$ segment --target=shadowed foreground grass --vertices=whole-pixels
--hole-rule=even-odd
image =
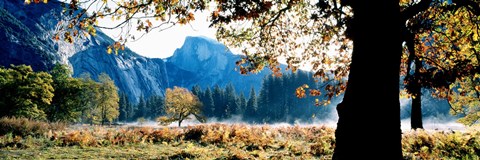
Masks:
[[[326,159],[331,159],[335,145],[334,129],[323,126],[286,126],[278,127],[265,125],[257,126],[238,124],[231,125],[221,124],[207,124],[178,128],[124,127],[101,127],[95,126],[69,127],[61,130],[49,131],[39,135],[20,136],[9,133],[0,136],[0,157],[7,159]],[[440,131],[416,131],[404,132],[402,142],[405,159],[419,158],[424,159],[480,159],[480,133],[478,129],[471,128],[464,132]]]

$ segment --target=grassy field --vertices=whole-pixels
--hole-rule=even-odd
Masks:
[[[50,130],[42,133],[30,130],[21,136],[13,133],[0,134],[0,157],[4,159],[330,159],[335,145],[334,129],[323,126],[285,126],[279,127],[264,125],[255,126],[240,124],[229,125],[225,124],[206,124],[181,128],[123,127],[77,126],[70,126],[62,129]],[[418,131],[404,132],[402,142],[405,159],[419,158],[424,159],[480,159],[480,133],[478,128],[471,128],[463,132],[439,131]],[[9,127],[14,128],[11,123]],[[4,124],[0,127],[5,128]]]

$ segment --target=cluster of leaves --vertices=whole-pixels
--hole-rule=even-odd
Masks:
[[[54,122],[60,121],[65,122],[82,122],[98,123],[111,122],[119,115],[118,106],[118,96],[117,89],[113,81],[105,73],[99,76],[100,82],[96,82],[87,77],[81,78],[75,78],[71,77],[71,73],[67,66],[57,64],[49,73],[45,72],[34,72],[31,67],[26,65],[12,66],[9,68],[0,68],[0,91],[3,95],[0,99],[0,117],[10,116],[23,117],[38,120],[46,120]]]
[[[329,105],[334,97],[338,96],[346,90],[346,86],[341,84],[337,84],[337,86],[332,85],[328,83],[326,83],[322,85],[326,94],[325,96],[326,98],[325,99],[321,101],[317,98],[315,100],[315,105],[318,106],[325,106]],[[308,91],[308,95],[313,97],[317,97],[322,95],[322,91],[319,89],[313,88],[312,90],[309,85],[305,84],[296,89],[295,94],[297,98],[306,98],[307,96],[307,89]]]

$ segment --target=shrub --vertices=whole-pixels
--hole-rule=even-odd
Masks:
[[[40,136],[47,132],[51,129],[56,130],[61,130],[65,129],[66,125],[61,123],[53,123],[51,124],[44,122],[32,120],[25,118],[6,117],[2,117],[1,119],[0,117],[0,135],[4,135],[8,133],[13,133],[11,134],[16,135],[24,137],[28,136],[28,135],[36,137]]]
[[[204,128],[201,126],[196,126],[194,127],[189,127],[187,131],[185,132],[184,139],[187,140],[200,141],[202,136],[204,133]]]

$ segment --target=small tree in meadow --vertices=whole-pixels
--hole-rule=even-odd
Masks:
[[[174,121],[178,121],[178,126],[180,127],[183,120],[189,119],[189,115],[194,115],[197,120],[203,123],[207,120],[201,114],[201,107],[204,105],[199,101],[198,97],[188,90],[184,88],[178,87],[174,87],[173,90],[169,88],[166,90],[165,101],[164,109],[165,109],[166,116],[159,117],[157,120],[161,125],[167,125]]]

